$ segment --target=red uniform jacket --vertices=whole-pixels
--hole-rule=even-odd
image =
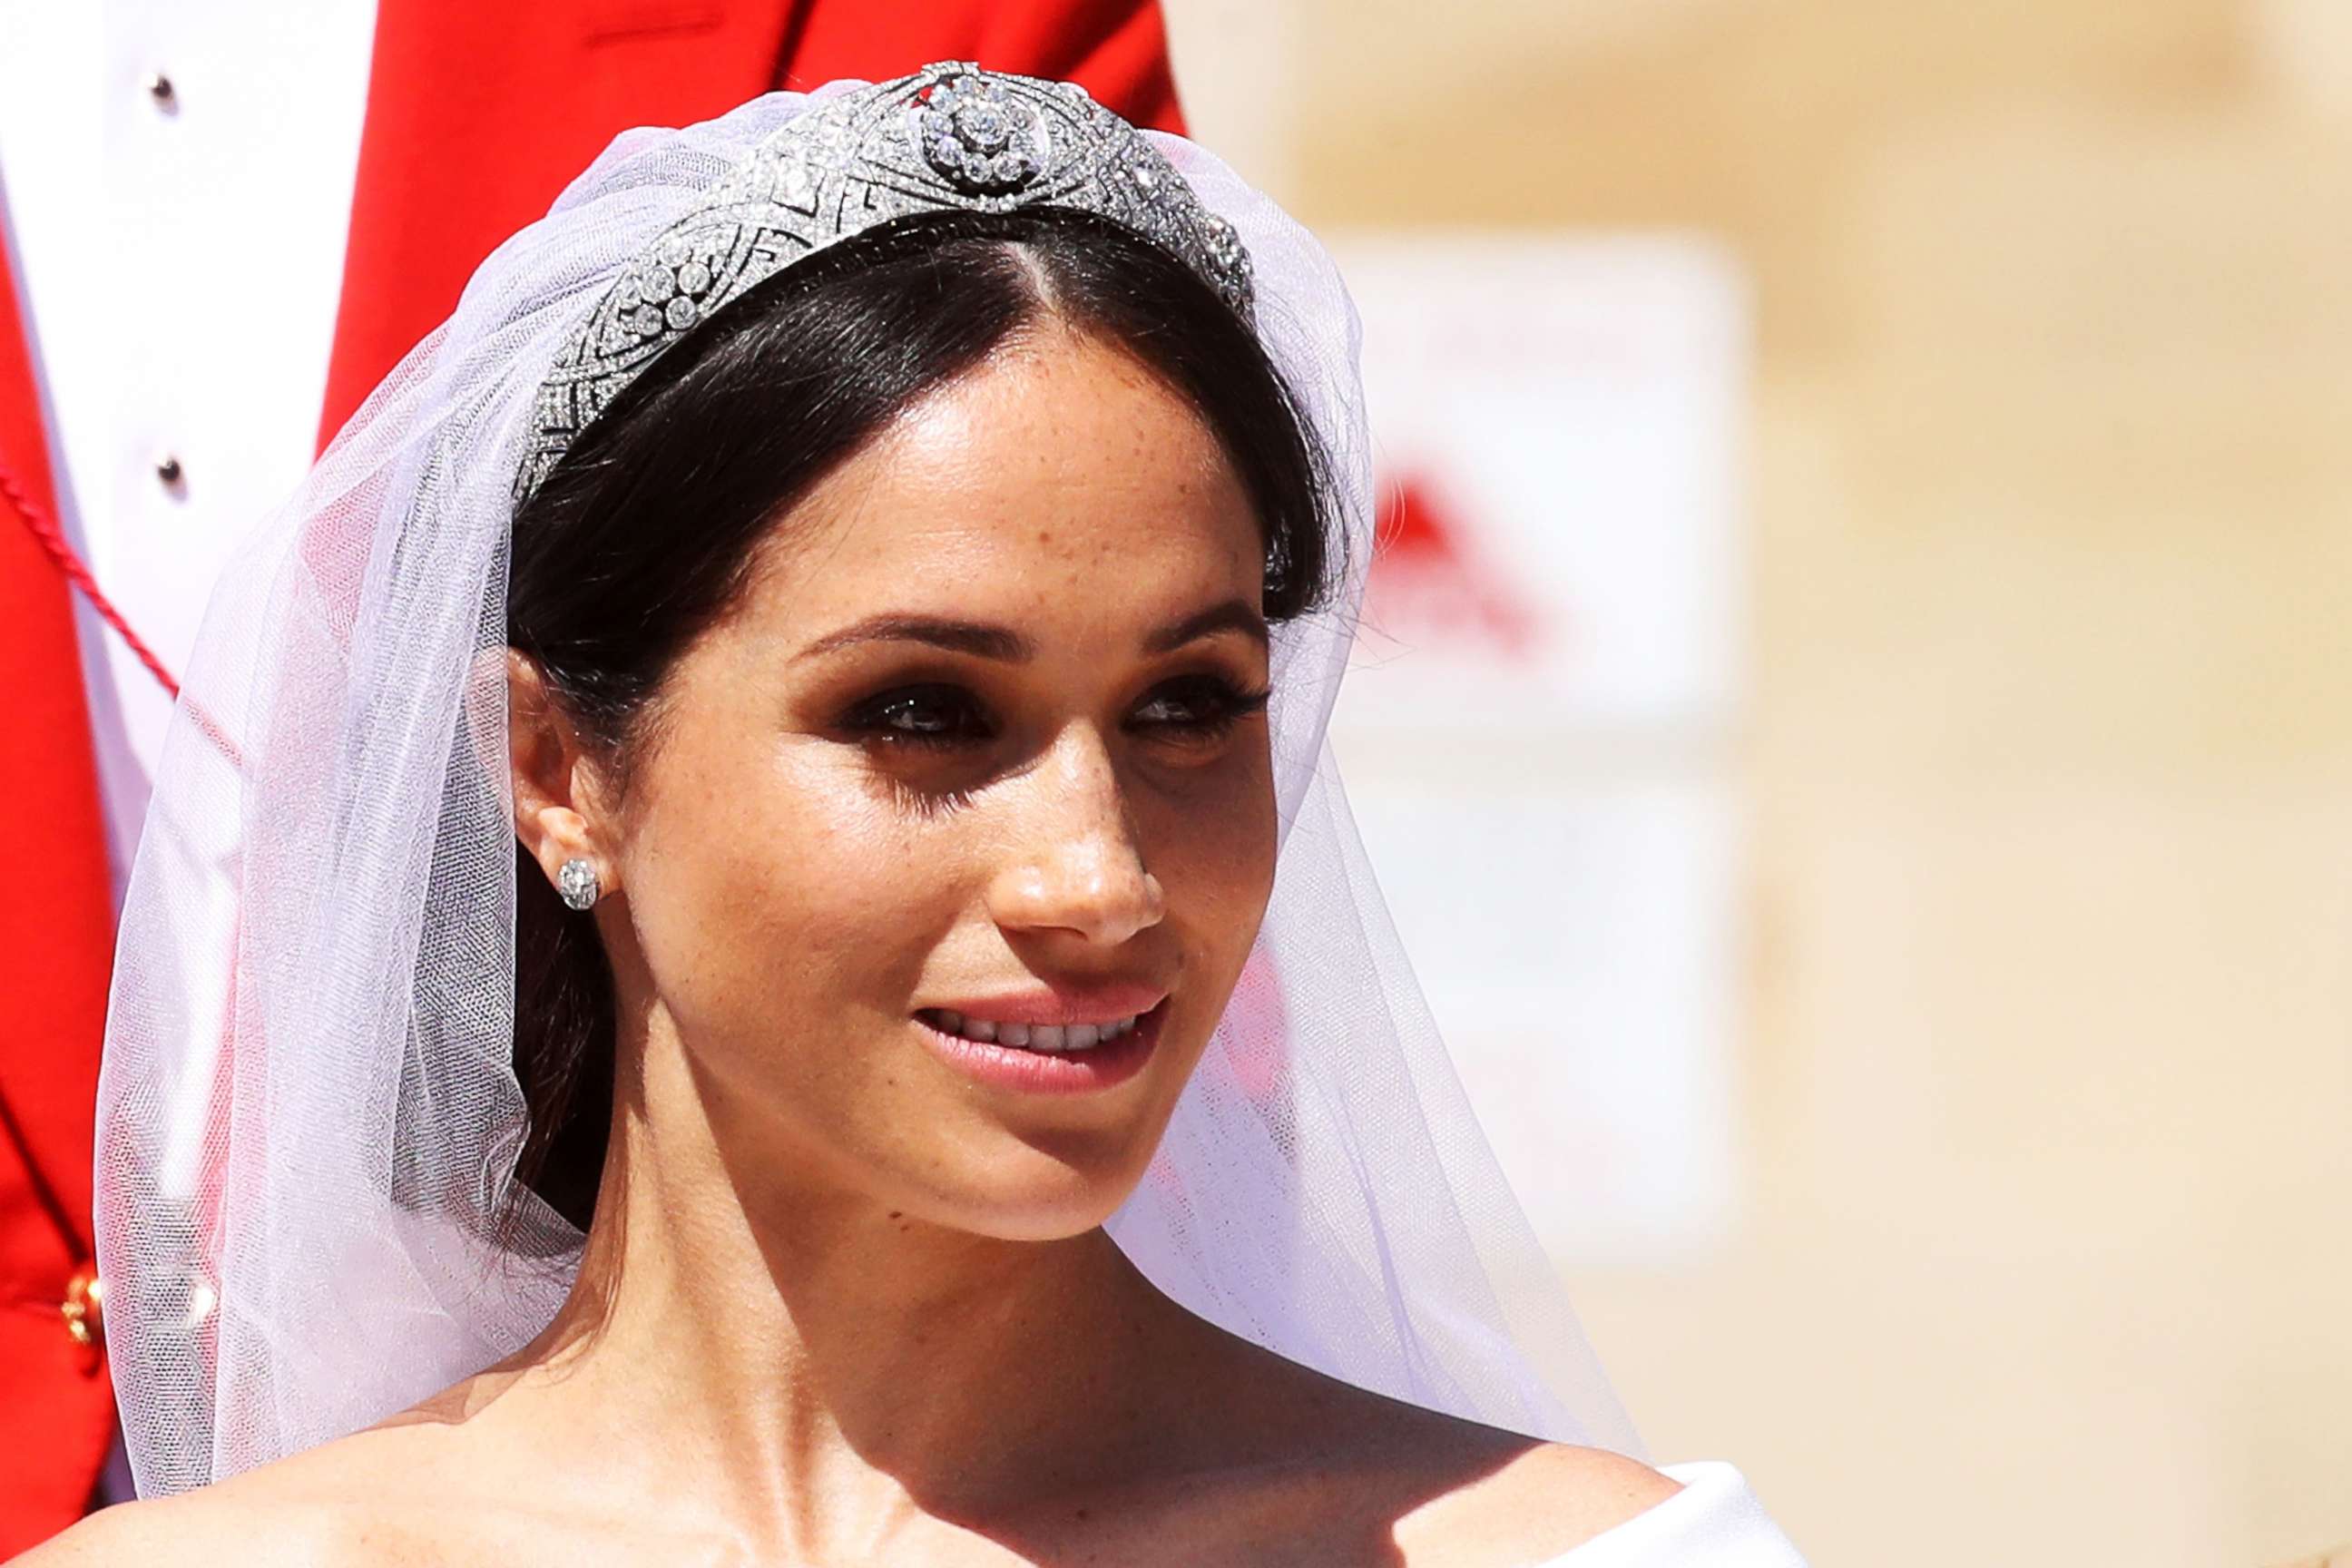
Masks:
[[[1181,130],[1157,0],[380,0],[345,269],[320,436],[323,444],[403,354],[449,312],[472,269],[499,242],[541,213],[618,131],[706,120],[772,88],[808,88],[836,78],[886,79],[945,58],[1078,81],[1138,123]],[[113,926],[109,874],[68,581],[27,521],[54,514],[41,414],[5,258],[0,255],[0,820],[15,827],[5,896],[0,898],[0,1559],[29,1546],[79,1518],[91,1494],[113,1434],[113,1405],[101,1347],[70,1331],[89,1256],[93,1109]]]

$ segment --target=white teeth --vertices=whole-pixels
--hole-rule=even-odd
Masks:
[[[952,1010],[938,1009],[936,1026],[947,1033],[986,1043],[999,1043],[1012,1047],[1053,1053],[1079,1052],[1132,1034],[1139,1023],[1140,1014],[1106,1024],[1036,1025],[1000,1022],[967,1016]]]

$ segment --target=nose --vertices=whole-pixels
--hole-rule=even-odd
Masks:
[[[1074,725],[1041,759],[1026,779],[1024,818],[1012,851],[988,887],[990,914],[1006,931],[1074,932],[1089,943],[1114,947],[1160,921],[1165,914],[1165,890],[1143,863],[1138,838],[1114,764],[1098,737]]]

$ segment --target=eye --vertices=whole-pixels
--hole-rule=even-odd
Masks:
[[[1135,710],[1129,726],[1181,742],[1213,739],[1229,731],[1237,721],[1264,710],[1271,694],[1265,689],[1244,690],[1223,676],[1204,673],[1178,678],[1155,687]]]
[[[890,743],[947,748],[981,743],[995,738],[995,721],[976,696],[965,688],[941,682],[899,688],[871,697],[853,707],[841,721],[844,731]]]

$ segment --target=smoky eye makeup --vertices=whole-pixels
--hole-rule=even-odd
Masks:
[[[1154,685],[1136,706],[1128,723],[1131,730],[1195,742],[1223,738],[1239,723],[1264,711],[1271,697],[1270,687],[1242,685],[1222,673],[1200,672],[1172,678]]]
[[[862,742],[940,751],[971,748],[993,743],[1005,728],[993,708],[967,684],[951,680],[928,679],[896,683],[851,701],[836,717],[833,729]],[[1261,684],[1245,684],[1221,671],[1192,671],[1153,682],[1130,707],[1120,728],[1142,740],[1192,746],[1221,739],[1242,722],[1265,711],[1271,689]]]
[[[990,742],[1000,735],[1003,727],[975,691],[959,683],[932,680],[894,686],[852,703],[837,719],[835,728],[846,734],[871,741],[942,750]]]

